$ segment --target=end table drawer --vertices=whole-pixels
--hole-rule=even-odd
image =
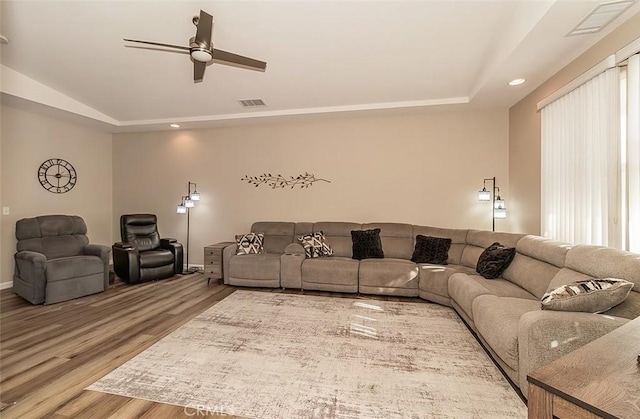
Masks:
[[[204,247],[204,274],[208,281],[213,280],[219,280],[223,278],[223,249],[229,245],[236,243],[234,242],[222,242]]]

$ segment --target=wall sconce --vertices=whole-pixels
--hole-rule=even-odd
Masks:
[[[181,203],[177,207],[177,214],[187,214],[187,236],[185,252],[186,262],[186,271],[183,272],[183,274],[187,274],[199,271],[196,267],[193,270],[189,268],[189,254],[190,232],[190,209],[195,207],[195,202],[200,200],[200,194],[197,192],[195,183],[188,181],[188,191],[187,195],[181,197]],[[192,189],[192,184],[193,186],[193,192]]]
[[[499,193],[499,188],[496,184],[496,178],[494,177],[492,178],[487,178],[483,180],[483,189],[479,191],[478,198],[479,201],[493,201],[492,210],[492,231],[495,231],[495,219],[506,219],[506,210],[505,201],[501,197]],[[492,187],[491,191],[486,189],[486,184],[487,180],[492,182]]]

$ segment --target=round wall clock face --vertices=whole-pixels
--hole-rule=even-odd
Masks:
[[[64,193],[69,191],[75,186],[77,179],[77,175],[75,169],[70,163],[63,159],[55,158],[51,158],[42,163],[38,170],[38,177],[41,184],[47,191],[54,193]]]

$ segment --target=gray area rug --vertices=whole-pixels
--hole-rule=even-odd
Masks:
[[[434,304],[388,302],[365,299],[338,298],[245,291],[237,291],[86,389],[95,391],[254,418],[526,418],[526,407],[452,309]]]

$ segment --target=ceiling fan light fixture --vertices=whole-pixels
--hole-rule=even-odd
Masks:
[[[210,62],[213,57],[212,53],[208,50],[204,48],[198,47],[200,48],[192,48],[190,51],[191,57],[196,61],[202,62],[205,63]]]

